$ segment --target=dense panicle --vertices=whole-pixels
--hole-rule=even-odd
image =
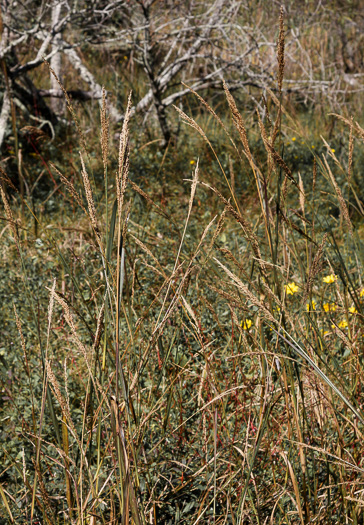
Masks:
[[[278,72],[278,77],[277,81],[278,85],[278,89],[281,94],[282,88],[284,75],[285,59],[285,42],[284,19],[284,8],[282,5],[280,9],[279,26],[279,32],[277,48]]]

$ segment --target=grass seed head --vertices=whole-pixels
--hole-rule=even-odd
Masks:
[[[102,89],[102,105],[100,114],[101,126],[101,134],[100,138],[103,164],[104,168],[104,177],[106,174],[108,157],[109,145],[109,124],[110,118],[107,112],[106,91],[104,87]]]
[[[284,20],[284,9],[282,5],[280,9],[279,26],[279,32],[277,49],[278,71],[278,80],[277,78],[279,92],[282,93],[282,87],[284,74],[285,60],[285,43]]]

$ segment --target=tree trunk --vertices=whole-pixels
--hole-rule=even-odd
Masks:
[[[59,79],[61,80],[61,75],[62,55],[60,52],[56,52],[55,55],[51,57],[50,63],[51,67]],[[64,100],[61,98],[51,98],[51,108],[53,112],[57,115],[63,114],[64,110]],[[61,9],[61,4],[58,0],[54,0],[52,6],[52,26],[54,29],[59,20]],[[57,80],[51,72],[50,76],[51,84],[51,89],[57,90],[60,86],[59,87]],[[52,44],[52,51],[56,51],[60,46],[60,41],[61,39],[58,35],[54,40]]]
[[[0,115],[0,149],[5,137],[7,124],[9,119],[11,107],[10,100],[7,90],[4,90],[3,102]]]

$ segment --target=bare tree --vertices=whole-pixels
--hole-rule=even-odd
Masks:
[[[81,3],[64,0],[53,0],[49,3],[30,0],[21,1],[15,0],[1,0],[0,23],[0,61],[4,75],[0,82],[2,90],[2,108],[0,114],[0,147],[3,141],[12,103],[30,119],[41,125],[48,125],[51,129],[57,122],[63,106],[58,102],[64,96],[55,77],[51,75],[51,89],[38,88],[33,82],[31,72],[48,60],[56,75],[60,77],[62,57],[66,58],[71,65],[90,86],[90,91],[76,90],[71,94],[76,98],[87,100],[92,98],[101,99],[101,86],[95,81],[94,77],[83,64],[77,50],[88,41],[85,27],[85,15],[89,25],[92,26],[93,19],[86,2]],[[122,115],[116,111],[112,112],[114,118],[121,119]],[[52,97],[50,106],[45,102],[45,97]],[[71,43],[65,35],[71,38]]]
[[[259,54],[260,46],[274,46],[274,40],[270,44],[260,38],[261,28],[242,27],[241,22],[245,3],[235,0],[214,0],[207,3],[193,0],[162,2],[154,0],[132,0],[119,3],[125,16],[123,20],[113,20],[108,32],[103,32],[101,36],[96,34],[92,39],[93,45],[107,45],[118,46],[128,51],[134,61],[145,74],[144,80],[148,88],[146,93],[136,104],[132,111],[145,112],[154,107],[165,144],[171,139],[171,131],[166,113],[167,107],[190,92],[188,88],[181,89],[181,79],[195,91],[217,87],[221,88],[223,77],[228,76],[235,88],[249,85],[264,86],[271,81],[270,73],[271,65],[269,58],[264,65],[261,60],[259,70],[249,66]],[[125,25],[125,19],[129,22]]]
[[[82,58],[88,49],[112,49],[126,56],[135,69],[139,90],[144,94],[136,101],[132,112],[156,115],[165,145],[172,138],[173,131],[167,108],[190,92],[181,82],[198,91],[220,88],[224,77],[229,83],[230,90],[238,90],[251,96],[250,88],[275,89],[276,49],[276,28],[280,1],[255,0],[249,3],[239,0],[54,0],[47,2],[36,0],[0,0],[0,62],[3,72],[0,84],[2,91],[0,118],[0,148],[4,139],[12,108],[16,107],[38,126],[47,126],[51,129],[62,117],[62,106],[58,101],[63,98],[63,92],[53,76],[49,87],[34,79],[33,71],[47,60],[59,78],[64,68],[71,68],[88,88],[70,90],[69,94],[76,100],[101,100],[102,87],[96,71],[90,70]],[[340,14],[336,19],[330,15],[330,2],[318,1],[315,10],[308,9],[305,2],[288,0],[285,4],[286,16],[286,70],[283,88],[308,102],[323,93],[334,106],[350,91],[357,92],[363,89],[363,81],[360,65],[353,69],[351,63],[360,55],[353,48],[353,42],[363,43],[363,39],[349,38],[351,32],[356,35],[362,30],[362,18],[353,15],[343,23]],[[311,30],[312,34],[322,34],[327,47],[321,52],[307,49],[305,43]],[[109,101],[110,116],[115,121],[123,120],[123,114]],[[344,58],[345,68],[336,57],[341,54]]]

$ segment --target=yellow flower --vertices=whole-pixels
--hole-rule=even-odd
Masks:
[[[325,312],[335,312],[337,307],[335,303],[324,303],[323,306]]]
[[[311,304],[311,306],[308,302],[306,305],[306,309],[309,313],[310,310],[316,310],[316,302],[313,300]]]
[[[194,165],[195,163],[194,159],[193,161],[192,159],[190,162],[190,165]]]
[[[363,297],[364,295],[364,287],[360,292],[359,296],[360,294],[360,297]]]
[[[314,150],[315,146],[314,145],[311,146]]]
[[[331,149],[332,152],[335,153],[335,149]]]
[[[349,312],[353,314],[356,313],[358,313],[356,308],[353,306],[349,308]]]
[[[331,284],[335,282],[337,280],[337,276],[335,274],[331,274],[323,278],[323,282],[327,284]]]
[[[297,285],[293,282],[289,283],[290,284],[285,285],[285,290],[287,295],[292,295],[297,292],[298,292],[299,289]]]
[[[292,137],[292,141],[296,141],[296,137]]]
[[[339,322],[338,327],[342,329],[346,328],[348,325],[347,321],[345,320],[343,320]],[[333,324],[332,323],[331,328],[335,328],[337,327]]]
[[[250,319],[246,319],[244,322],[244,324],[242,320],[241,325],[242,325],[244,330],[248,330],[250,329],[252,325],[252,321]]]

